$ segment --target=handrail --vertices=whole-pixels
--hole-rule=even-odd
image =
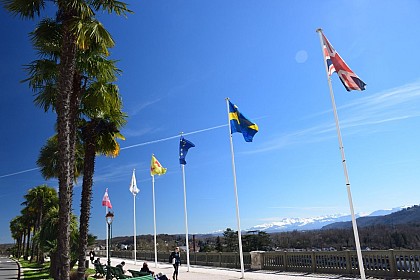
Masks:
[[[255,269],[255,267],[265,270],[318,273],[323,273],[358,276],[359,272],[358,261],[356,251],[347,250],[345,251],[314,251],[292,252],[285,251],[279,252],[259,252],[244,253],[244,265],[246,269]],[[363,261],[366,275],[376,277],[393,278],[420,279],[420,250],[394,250],[380,250],[362,251]],[[197,265],[240,269],[239,255],[235,252],[213,252],[209,253],[205,252],[192,252],[190,255],[190,265]],[[111,256],[130,259],[134,258],[134,251],[112,251]],[[137,260],[155,261],[153,252],[147,252],[137,251]],[[169,252],[158,252],[158,262],[168,262],[169,256]],[[106,256],[105,251],[94,251],[99,256]],[[186,264],[186,254],[181,254],[181,261]],[[261,258],[254,258],[251,254],[260,254]],[[262,263],[254,263],[259,260]]]

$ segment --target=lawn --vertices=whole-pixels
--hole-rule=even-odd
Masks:
[[[47,262],[41,265],[39,265],[35,263],[31,263],[28,261],[23,260],[19,260],[19,262],[23,271],[23,275],[25,280],[28,279],[33,280],[50,279],[54,279],[49,277],[49,272],[50,264],[51,263]],[[95,274],[95,270],[90,268],[86,271],[88,275],[93,275]],[[97,279],[92,277],[88,277],[88,280],[92,280]],[[76,271],[77,267],[72,269],[72,271]]]

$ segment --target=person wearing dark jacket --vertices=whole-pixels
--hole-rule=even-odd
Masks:
[[[142,268],[141,267],[140,272],[145,272],[151,274],[153,276],[154,276],[154,272],[150,270],[147,263],[145,262],[144,261]]]
[[[116,267],[120,269],[123,275],[124,274],[125,274],[126,271],[125,271],[123,267],[124,267],[125,263],[123,260],[120,264],[116,265]]]
[[[92,264],[94,263],[95,255],[95,254],[93,250],[92,249],[89,253],[90,260]]]
[[[174,268],[173,279],[173,280],[177,280],[178,278],[178,269],[181,263],[180,253],[179,251],[179,247],[177,247],[176,246],[175,251],[172,252],[170,256],[170,259],[172,263]]]

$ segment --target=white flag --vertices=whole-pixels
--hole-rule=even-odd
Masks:
[[[135,170],[133,170],[132,178],[130,186],[130,189],[129,189],[132,194],[135,195],[140,191],[137,187],[136,179],[135,174]]]

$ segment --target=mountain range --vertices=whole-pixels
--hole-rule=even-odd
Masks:
[[[285,218],[278,221],[254,226],[246,230],[249,231],[264,231],[268,233],[291,231],[296,230],[300,231],[309,230],[314,230],[324,228],[331,228],[335,225],[340,228],[351,227],[351,215],[345,214],[333,214],[329,215],[309,218]],[[365,214],[361,213],[354,215],[360,219],[374,219],[374,217],[382,216],[386,216],[393,213],[409,208],[411,206],[403,206],[390,209],[377,210],[369,214]]]
[[[357,219],[357,227],[365,227],[383,225],[389,225],[393,226],[402,225],[420,225],[420,205],[415,205],[390,214],[379,216],[371,216],[361,217]],[[321,229],[340,229],[351,228],[352,226],[351,222],[337,222],[325,226]]]

